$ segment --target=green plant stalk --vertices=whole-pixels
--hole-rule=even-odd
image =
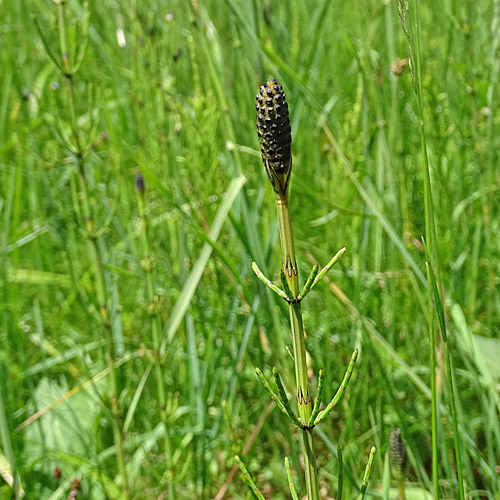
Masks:
[[[338,479],[337,496],[337,500],[342,500],[343,490],[343,456],[342,449],[340,445],[338,445],[337,449],[338,463],[339,461],[338,470]]]
[[[451,356],[449,349],[449,338],[447,332],[446,325],[443,302],[432,268],[428,266],[428,271],[438,318],[441,332],[443,340],[446,375],[448,386],[450,402],[450,407],[452,419],[454,440],[457,466],[457,471],[460,500],[464,500],[465,496],[463,481],[463,475],[461,451],[458,424],[458,417],[456,408],[454,382],[454,374]]]
[[[164,429],[164,447],[166,455],[167,477],[167,482],[169,497],[174,498],[172,475],[172,454],[170,441],[168,431],[168,422],[166,410],[166,396],[163,381],[162,366],[160,352],[162,327],[160,318],[156,312],[152,310],[151,315],[151,326],[154,354],[154,365],[158,399],[160,406],[160,414]],[[147,299],[149,304],[153,304],[155,294],[154,277],[154,265],[150,247],[147,218],[145,212],[144,197],[144,193],[137,193],[139,215],[142,227],[141,237],[145,262],[144,268],[146,276]]]
[[[439,314],[442,310],[442,300],[440,295],[441,281],[439,261],[436,242],[437,242],[433,209],[429,162],[427,152],[422,97],[422,84],[420,40],[420,2],[414,2],[417,25],[415,51],[417,82],[417,96],[420,130],[421,146],[424,157],[423,167],[424,179],[424,196],[426,244],[428,245],[429,262],[430,266],[436,264],[437,276],[437,284],[434,296],[435,306]],[[465,500],[463,473],[461,456],[460,439],[458,431],[458,426],[456,406],[454,394],[454,376],[444,321],[444,316],[440,318],[441,331],[443,339],[448,388],[450,396],[450,406],[453,424],[455,453],[458,480],[459,500]],[[433,468],[434,492],[437,490],[437,479],[434,475],[434,466]],[[435,424],[437,427],[437,412],[433,416],[433,433]],[[438,459],[433,453],[433,463]],[[431,374],[431,378],[435,378],[435,370]],[[429,272],[433,274],[432,267]],[[435,390],[432,397],[435,398]],[[432,331],[431,337],[435,335]]]
[[[296,260],[292,229],[288,207],[288,199],[286,195],[276,194],[275,200],[278,214],[282,256],[282,269],[285,275],[286,281],[292,294],[289,310],[294,356],[299,416],[302,423],[308,424],[312,411],[312,401],[309,393],[307,372],[306,353],[303,322],[300,303],[293,300],[298,296],[299,292],[298,270]],[[307,492],[309,500],[319,500],[319,487],[312,430],[304,429],[302,437]]]
[[[444,354],[448,386],[450,401],[450,406],[452,417],[454,441],[456,459],[459,493],[461,500],[465,499],[464,483],[461,452],[460,437],[458,426],[458,418],[455,399],[454,378],[454,373],[451,356],[449,349],[448,341],[445,337],[444,344]]]
[[[89,209],[89,202],[87,188],[84,173],[83,156],[79,154],[78,161],[78,171],[79,185],[82,197],[82,209],[85,222],[86,234],[91,256],[91,260],[95,273],[95,285],[100,317],[105,330],[105,356],[110,375],[110,391],[108,395],[110,402],[110,407],[112,418],[113,436],[116,449],[116,453],[118,469],[123,482],[123,493],[125,498],[129,498],[129,492],[128,481],[126,472],[123,445],[123,438],[120,426],[120,414],[117,395],[118,391],[117,384],[117,377],[115,367],[111,326],[108,304],[108,295],[104,275],[102,261],[102,257],[98,247],[97,237],[94,228],[94,222]],[[68,85],[71,85],[71,80],[68,80]]]
[[[398,500],[406,500],[405,482],[404,478],[402,479],[400,479],[398,483]]]
[[[91,260],[95,273],[95,287],[101,321],[105,329],[105,357],[110,373],[110,391],[108,395],[110,402],[110,409],[112,417],[113,436],[115,445],[118,469],[123,482],[123,494],[125,498],[129,498],[129,491],[128,480],[126,472],[123,445],[123,438],[120,426],[120,415],[117,394],[117,379],[114,360],[112,334],[108,303],[108,296],[103,269],[102,256],[98,247],[98,237],[95,230],[93,217],[91,212],[87,184],[85,177],[84,154],[77,125],[73,84],[73,75],[66,40],[66,2],[63,0],[58,3],[58,25],[62,64],[62,71],[66,81],[70,111],[72,132],[75,140],[79,187],[81,194],[81,208],[85,226],[85,232],[90,250]]]
[[[429,330],[430,350],[429,354],[430,360],[431,403],[431,420],[432,432],[431,436],[432,442],[432,464],[433,492],[434,500],[439,499],[438,468],[438,431],[437,422],[438,418],[437,407],[436,367],[436,344],[432,312],[432,294],[430,286],[428,288],[428,296],[430,313],[428,330]],[[430,274],[428,269],[427,272],[428,281],[430,284]]]

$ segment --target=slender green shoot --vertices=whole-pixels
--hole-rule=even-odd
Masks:
[[[327,265],[322,268],[314,279],[314,280],[310,288],[312,290],[321,280],[327,273],[340,259],[345,252],[346,251],[346,247],[344,247],[338,251],[332,258],[328,263]]]
[[[433,492],[434,500],[439,500],[439,476],[438,467],[439,463],[438,454],[438,413],[437,398],[436,375],[436,337],[433,324],[434,319],[431,311],[428,323],[429,341],[430,347],[429,351],[430,369],[431,399],[431,432],[432,454],[432,466]],[[431,287],[427,287],[429,308],[432,309],[432,294]],[[430,281],[430,269],[427,265],[427,277],[429,283]]]
[[[261,282],[263,283],[274,292],[282,298],[288,302],[290,302],[290,297],[281,289],[272,283],[272,281],[267,278],[259,268],[255,261],[252,264],[252,268],[254,272]]]
[[[293,292],[291,290],[283,270],[280,271],[280,276],[281,282],[285,292],[290,299],[289,302],[295,301]]]
[[[314,422],[319,413],[322,398],[324,383],[324,369],[320,369],[318,377],[318,382],[316,398],[311,415],[311,416],[307,425],[310,427],[314,426]]]
[[[319,271],[319,267],[316,263],[312,269],[310,274],[302,290],[297,297],[297,301],[300,301],[304,299],[311,289],[315,279]]]
[[[95,223],[89,191],[91,187],[87,180],[86,173],[86,156],[87,152],[82,134],[78,126],[76,108],[75,86],[74,82],[77,66],[72,65],[71,57],[68,49],[67,14],[67,1],[58,1],[57,6],[57,26],[59,38],[59,60],[52,52],[46,38],[42,36],[42,42],[49,57],[55,64],[66,84],[67,96],[67,104],[69,111],[73,145],[68,137],[66,146],[71,150],[76,159],[78,186],[80,191],[79,196],[79,205],[74,209],[83,215],[82,229],[87,239],[90,255],[90,260],[94,270],[95,277],[93,285],[96,297],[100,323],[104,330],[105,344],[105,358],[110,372],[110,389],[108,394],[112,419],[113,434],[118,468],[122,483],[122,490],[124,498],[129,498],[129,491],[128,478],[125,463],[125,457],[121,424],[117,374],[115,369],[112,319],[110,312],[111,295],[107,286],[104,272],[105,264],[98,238],[98,231]],[[84,30],[88,28],[88,12],[84,15]],[[86,41],[80,40],[81,45],[86,46]],[[37,23],[37,28],[41,34],[41,28]],[[88,11],[88,6],[85,2],[84,7]],[[84,57],[80,50],[80,58]],[[86,38],[89,33],[84,33]]]
[[[262,494],[258,488],[255,483],[243,462],[241,460],[238,455],[234,456],[236,462],[240,469],[246,482],[251,490],[258,500],[266,500]]]
[[[292,471],[290,465],[288,457],[285,457],[285,465],[288,482],[289,487],[291,495],[292,495],[292,500],[298,500],[298,496],[293,479]]]
[[[157,293],[155,287],[156,276],[155,269],[155,260],[152,253],[150,241],[149,226],[145,208],[145,191],[144,180],[141,174],[138,174],[135,179],[135,189],[139,215],[141,223],[141,237],[143,249],[143,258],[141,265],[145,273],[146,281],[146,291],[147,299],[149,304],[148,311],[150,310],[151,328],[154,358],[155,377],[157,389],[158,402],[160,407],[160,415],[164,428],[164,436],[163,440],[166,457],[167,473],[167,481],[169,496],[173,497],[174,493],[173,489],[172,472],[172,454],[170,442],[167,418],[167,408],[160,353],[162,326],[158,306],[154,304],[157,297]]]
[[[409,45],[409,64],[413,86],[416,95],[421,149],[423,158],[422,165],[424,192],[425,237],[428,266],[428,285],[432,290],[432,294],[437,312],[444,343],[446,370],[454,432],[455,451],[458,480],[458,491],[460,500],[465,500],[460,444],[459,438],[456,407],[453,384],[453,369],[447,345],[443,303],[439,291],[441,287],[440,268],[436,232],[436,227],[429,160],[427,148],[423,102],[422,71],[422,58],[420,38],[421,21],[419,1],[413,1],[411,14],[408,9],[409,3],[405,0],[397,0],[399,16]],[[435,500],[439,497],[437,461],[437,415],[435,399],[435,370],[435,352],[431,352],[431,370],[432,410],[433,454],[433,487]],[[430,331],[431,349],[435,350],[434,327],[431,320]],[[437,280],[434,276],[433,266],[437,273]]]
[[[340,444],[337,447],[337,453],[339,465],[338,476],[337,498],[337,500],[342,500],[343,490],[343,453]]]
[[[273,367],[273,374],[277,388],[284,406],[293,422],[294,422],[296,426],[301,427],[301,425],[298,419],[290,405],[288,399],[287,395],[285,390],[280,376],[276,367]]]
[[[372,467],[376,451],[376,447],[372,446],[369,457],[368,462],[366,466],[362,483],[359,494],[356,500],[363,500],[365,496]]]
[[[436,280],[432,267],[426,262],[427,270],[431,280],[433,296],[442,335],[444,348],[444,354],[446,373],[446,377],[448,386],[450,401],[450,407],[452,419],[454,443],[455,449],[458,484],[460,499],[464,500],[465,496],[463,470],[460,437],[458,422],[458,417],[455,398],[454,373],[449,345],[449,339],[447,333],[444,309],[442,298],[438,288]]]
[[[325,419],[333,409],[339,401],[344,393],[352,375],[355,364],[357,359],[358,353],[358,349],[355,349],[351,357],[351,359],[341,384],[335,395],[325,409],[321,411],[315,420],[313,425],[317,425]]]
[[[281,400],[276,393],[274,393],[269,383],[259,368],[254,367],[256,374],[266,390],[269,394],[271,398],[282,413],[284,413],[297,427],[303,427],[293,412],[290,414],[284,404]],[[289,406],[287,401],[288,408]]]

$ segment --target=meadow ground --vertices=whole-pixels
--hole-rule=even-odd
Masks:
[[[254,277],[252,260],[278,284],[280,257],[276,208],[262,162],[255,127],[255,93],[271,75],[284,86],[291,114],[293,154],[290,206],[302,283],[314,261],[324,264],[342,247],[348,247],[341,260],[309,295],[303,307],[313,389],[319,368],[325,368],[325,399],[333,397],[355,347],[360,348],[356,370],[342,401],[315,434],[322,497],[339,499],[337,445],[343,446],[345,499],[356,498],[370,447],[378,447],[366,498],[396,499],[396,483],[390,478],[388,460],[389,434],[398,426],[408,450],[407,499],[460,499],[457,474],[462,474],[466,498],[500,500],[500,200],[499,145],[500,1],[410,3],[380,1],[160,0],[153,2],[0,0],[0,440],[1,498],[19,497],[35,499],[84,498],[185,499],[246,498],[252,495],[237,471],[233,456],[238,452],[266,498],[290,499],[283,458],[289,456],[299,494],[305,494],[298,434],[270,400],[254,372],[254,364],[267,374],[277,365],[291,397],[295,389],[286,304]],[[460,469],[454,454],[458,443],[462,453]],[[451,401],[450,374],[454,380],[455,406]],[[146,190],[133,183],[141,172]]]

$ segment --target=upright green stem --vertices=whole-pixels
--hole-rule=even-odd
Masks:
[[[432,293],[430,285],[428,288],[428,296],[430,313],[428,329],[429,327],[430,350],[429,354],[430,360],[431,403],[432,455],[433,499],[435,500],[439,500],[439,485],[438,480],[439,476],[438,471],[438,429],[437,425],[438,421],[437,404],[436,370],[436,339],[434,323],[434,318],[432,314]],[[430,282],[429,271],[428,274],[428,282]]]
[[[426,142],[422,96],[423,96],[421,62],[420,31],[421,27],[420,14],[420,2],[414,2],[416,24],[415,52],[417,83],[416,89],[419,117],[421,145],[424,159],[423,165],[426,245],[428,249],[430,271],[432,275],[434,264],[437,272],[437,285],[434,296],[434,302],[439,316],[444,345],[444,351],[451,410],[453,423],[455,452],[458,480],[458,491],[460,500],[464,500],[465,496],[462,463],[461,458],[461,449],[456,407],[454,393],[454,374],[448,345],[441,293],[441,277],[437,244],[430,175],[430,170]],[[434,379],[432,423],[433,427],[433,442],[437,433],[437,411],[434,407],[435,403],[435,381]],[[435,497],[437,500],[437,471],[433,463],[433,476]],[[433,450],[433,462],[437,462],[437,457]],[[435,366],[432,370],[431,379],[435,377]],[[435,334],[432,324],[431,339]],[[435,351],[431,355],[431,362],[434,355]],[[435,345],[430,347],[435,350]]]
[[[312,399],[309,395],[304,330],[300,303],[293,301],[299,293],[298,271],[291,224],[288,207],[288,199],[286,195],[276,194],[276,202],[279,224],[282,255],[282,268],[292,295],[290,305],[290,318],[294,357],[297,389],[298,409],[301,421],[305,424],[309,421],[312,411]],[[304,458],[306,485],[309,500],[319,500],[319,487],[312,430],[303,430],[302,443]]]
[[[87,182],[85,176],[85,163],[84,159],[85,153],[83,149],[76,117],[76,110],[73,83],[74,71],[72,67],[67,45],[66,14],[66,0],[58,0],[58,27],[62,66],[59,66],[66,81],[71,126],[74,142],[74,152],[77,158],[77,169],[78,181],[81,199],[81,212],[83,216],[85,225],[85,232],[89,246],[91,262],[95,273],[95,290],[101,322],[105,330],[105,358],[110,374],[110,390],[108,394],[112,419],[113,434],[117,460],[118,470],[123,482],[123,494],[125,498],[129,498],[129,488],[125,464],[122,431],[120,425],[120,413],[117,394],[118,390],[117,378],[114,360],[114,352],[109,307],[109,296],[105,280],[103,262],[98,243],[98,238],[91,208]]]
[[[402,479],[398,482],[398,491],[399,493],[398,500],[406,500],[405,481],[406,480]]]
[[[172,476],[172,455],[170,441],[168,431],[168,424],[166,408],[166,395],[163,380],[160,351],[162,324],[157,312],[153,310],[151,313],[151,327],[154,353],[155,367],[155,376],[157,388],[158,400],[160,407],[160,414],[164,429],[164,447],[166,455],[167,477],[167,481],[169,497],[173,498],[174,494]],[[143,246],[144,260],[144,268],[146,275],[147,299],[150,305],[153,305],[155,298],[154,273],[154,261],[150,249],[148,227],[144,203],[144,190],[137,195],[139,212],[142,228],[141,237]]]
[[[283,271],[285,274],[289,287],[292,292],[294,298],[299,294],[298,271],[296,261],[293,236],[288,207],[288,197],[276,194],[276,200],[277,210],[279,222],[279,228],[281,244],[282,262]]]
[[[90,251],[91,259],[95,274],[95,286],[98,305],[101,322],[105,330],[105,357],[110,373],[110,390],[108,395],[110,402],[110,409],[112,418],[113,436],[116,449],[116,453],[118,469],[123,482],[123,493],[125,498],[129,498],[129,492],[128,481],[126,472],[123,445],[123,438],[120,423],[120,413],[117,396],[118,392],[117,378],[114,360],[114,352],[110,318],[108,304],[108,294],[103,269],[102,256],[100,252],[94,226],[94,220],[91,214],[86,182],[84,175],[84,166],[83,155],[79,152],[78,159],[78,173],[79,185],[82,201],[82,211],[85,222],[86,233]],[[71,80],[68,80],[68,85],[72,85]]]

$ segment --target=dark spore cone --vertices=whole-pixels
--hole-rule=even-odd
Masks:
[[[134,185],[136,192],[140,194],[143,194],[145,189],[143,176],[141,174],[137,174],[135,178]]]
[[[395,479],[405,478],[408,460],[406,447],[401,437],[401,430],[398,427],[391,432],[389,443],[389,452],[392,471]]]
[[[257,123],[257,129],[261,150],[262,158],[269,178],[276,193],[281,196],[285,197],[292,165],[291,146],[291,131],[288,107],[282,87],[274,79],[270,80],[260,87],[259,93],[256,97]]]

